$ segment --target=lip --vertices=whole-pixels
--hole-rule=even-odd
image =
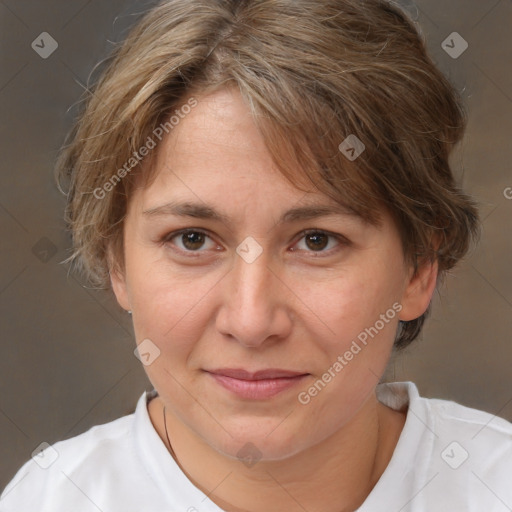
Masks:
[[[224,369],[209,370],[207,371],[219,385],[240,397],[250,399],[266,399],[274,396],[300,383],[309,374],[305,373],[273,368],[252,372],[242,369],[222,368]]]

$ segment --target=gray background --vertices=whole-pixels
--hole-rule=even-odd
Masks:
[[[60,262],[69,255],[70,240],[63,228],[64,199],[52,182],[54,161],[76,111],[76,105],[92,69],[126,33],[127,28],[154,2],[79,0],[0,0],[0,110],[1,114],[0,235],[2,263],[0,267],[1,376],[0,411],[0,490],[41,442],[52,443],[78,434],[93,426],[132,412],[142,391],[151,387],[133,351],[135,344],[129,316],[115,303],[112,293],[92,290]],[[484,221],[481,243],[448,279],[445,287],[434,298],[433,313],[420,340],[389,364],[386,380],[413,380],[425,396],[451,399],[512,420],[512,348],[511,343],[512,313],[512,200],[504,196],[512,185],[512,72],[512,1],[506,0],[418,0],[417,5],[405,0],[401,2],[421,26],[434,60],[463,94],[470,116],[466,138],[453,159],[454,170],[467,191],[479,200]],[[454,30],[469,43],[469,48],[457,59],[450,57],[441,45]],[[44,60],[30,45],[43,32],[47,32],[59,43],[56,51]]]

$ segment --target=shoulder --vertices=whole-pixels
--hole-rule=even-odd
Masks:
[[[123,469],[133,464],[134,450],[133,433],[134,413],[101,425],[94,426],[84,433],[69,439],[57,442],[52,445],[44,444],[41,451],[33,455],[19,470],[0,496],[0,512],[10,512],[21,508],[28,510],[61,510],[55,500],[56,496],[63,503],[76,503],[78,499],[86,499],[87,491],[81,482],[92,481],[91,476],[102,479],[106,483]],[[78,506],[75,510],[83,510]]]
[[[482,439],[482,442],[502,440],[506,444],[512,441],[512,423],[501,417],[478,409],[472,408],[451,400],[421,397],[416,386],[413,382],[393,382],[379,385],[379,397],[384,404],[396,410],[407,410],[407,414],[415,416],[426,427],[432,429],[435,434],[442,436],[454,432],[459,435]]]
[[[494,473],[499,468],[509,474],[512,470],[512,423],[499,416],[480,410],[472,408],[450,400],[432,399],[423,398],[425,406],[429,412],[435,437],[435,445],[441,452],[441,458],[452,468],[472,459],[470,466],[481,474],[490,472]]]
[[[496,415],[460,404],[451,400],[421,397],[416,386],[413,382],[396,382],[380,385],[378,393],[381,401],[393,409],[407,411],[407,418],[402,434],[409,450],[421,446],[423,455],[429,458],[433,467],[456,469],[464,465],[469,469],[481,472],[498,472],[503,475],[512,471],[512,423]]]
[[[441,476],[445,486],[464,489],[465,493],[478,502],[486,488],[491,488],[505,499],[512,500],[512,488],[510,484],[510,475],[512,471],[512,423],[503,418],[484,411],[466,406],[451,400],[422,397],[418,396],[412,398],[410,403],[411,411],[420,421],[416,423],[418,431],[422,432],[422,437],[429,440],[425,444],[428,448],[429,467],[433,475],[436,471]]]
[[[418,398],[418,404],[421,400],[425,406],[431,419],[433,420],[435,429],[439,435],[444,435],[451,432],[462,438],[466,438],[493,446],[500,444],[502,448],[508,446],[512,446],[512,423],[501,417],[482,410],[472,408],[450,400],[430,398]]]
[[[395,382],[378,385],[377,396],[384,405],[406,413],[406,420],[391,460],[380,480],[361,511],[378,510],[381,503],[386,500],[397,510],[462,510],[473,512],[502,510],[503,503],[512,504],[512,487],[509,482],[512,471],[512,423],[496,415],[466,406],[451,400],[421,397],[414,382]]]

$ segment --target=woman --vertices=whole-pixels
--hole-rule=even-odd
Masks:
[[[512,425],[504,420],[448,401],[421,398],[413,382],[379,384],[392,351],[409,345],[420,333],[435,287],[465,254],[478,229],[476,206],[456,185],[447,159],[464,132],[465,118],[458,94],[433,64],[414,26],[398,9],[380,0],[174,0],[161,3],[145,15],[116,52],[90,97],[57,166],[60,174],[70,176],[67,217],[75,246],[71,259],[96,285],[111,286],[119,305],[132,314],[138,356],[155,390],[140,397],[135,413],[49,447],[23,466],[1,496],[0,511],[84,511],[345,511],[508,510],[512,505],[508,475],[512,467]]]

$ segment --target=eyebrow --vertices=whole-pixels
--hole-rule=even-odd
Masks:
[[[187,202],[170,202],[163,205],[145,210],[141,213],[147,218],[151,218],[165,216],[171,216],[190,217],[218,221],[230,226],[230,221],[229,217],[206,204]],[[342,205],[324,205],[318,204],[293,208],[283,213],[277,224],[289,223],[301,220],[307,220],[325,216],[336,215],[340,215],[352,217],[363,221],[361,217],[347,207]]]

